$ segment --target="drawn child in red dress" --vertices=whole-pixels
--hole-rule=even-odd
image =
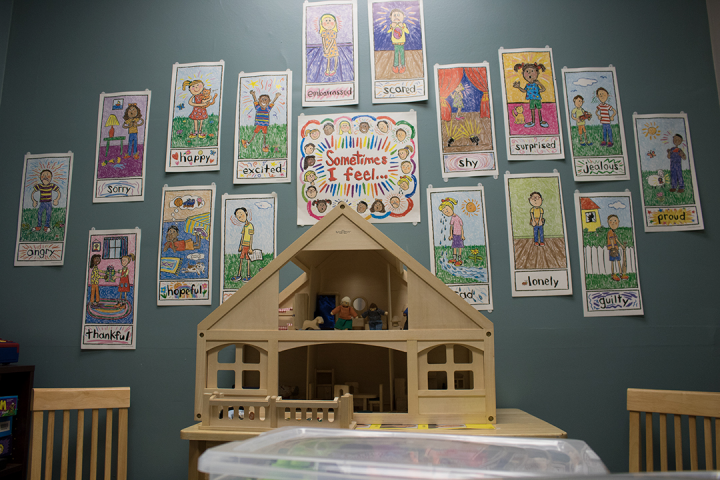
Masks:
[[[120,278],[119,280],[118,291],[120,295],[117,304],[128,303],[128,294],[130,291],[129,270],[128,266],[130,262],[135,260],[135,254],[129,254],[121,257],[121,263]]]
[[[196,137],[205,138],[206,134],[202,132],[203,121],[208,118],[207,107],[213,104],[217,98],[217,94],[211,99],[209,90],[205,89],[203,81],[199,79],[187,80],[182,83],[183,91],[187,87],[192,96],[188,103],[189,105],[193,106],[193,110],[188,118],[192,119],[194,123],[194,132],[188,135],[189,138],[194,138]]]

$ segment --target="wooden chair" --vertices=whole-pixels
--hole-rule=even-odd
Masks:
[[[712,470],[720,458],[720,393],[633,389],[627,389],[627,408],[630,418],[629,441],[629,469],[631,473],[640,472],[642,467],[641,450],[641,429],[640,420],[641,412],[645,412],[645,467],[648,472],[653,471],[653,413],[659,413],[660,465],[662,471],[668,471],[667,438],[667,414],[673,415],[674,431],[675,471],[683,470],[681,416],[688,415],[688,427],[691,470],[698,470],[697,417],[703,417],[705,464],[706,470]],[[713,419],[716,440],[715,463],[713,463],[712,423]]]
[[[370,412],[374,411],[374,407],[377,407],[379,412],[383,412],[383,384],[379,384],[379,391],[378,396],[374,399],[368,401],[368,405]]]
[[[127,470],[128,409],[130,405],[130,387],[120,388],[34,388],[32,401],[33,423],[31,438],[30,480],[40,480],[42,474],[43,452],[43,432],[44,414],[47,410],[47,433],[45,441],[45,458],[44,479],[48,480],[52,479],[55,423],[55,411],[62,411],[62,451],[60,473],[62,479],[68,478],[68,465],[70,425],[70,410],[77,410],[77,435],[75,457],[75,480],[82,480],[82,474],[85,428],[84,424],[86,408],[92,410],[90,474],[89,479],[95,480],[97,475],[98,451],[98,425],[99,409],[106,409],[104,479],[109,480],[112,474],[113,409],[118,408],[117,435],[117,480],[127,480]]]

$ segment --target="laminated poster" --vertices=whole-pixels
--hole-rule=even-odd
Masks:
[[[661,114],[639,115],[636,112],[633,116],[638,164],[638,169],[642,199],[644,228],[646,232],[663,231],[701,230],[704,226],[687,116],[683,113],[677,114]]]
[[[159,249],[157,302],[158,306],[169,305],[211,305],[211,297],[213,222],[214,215],[215,183],[209,186],[163,187]]]
[[[618,316],[643,315],[643,308],[636,252],[635,230],[631,196],[630,192],[582,193],[576,191],[574,196],[581,267],[584,316]]]
[[[276,253],[277,195],[273,194],[241,195],[223,194],[222,199],[222,235],[221,244],[223,259],[221,263],[221,285],[220,304],[225,301],[275,258]]]
[[[150,107],[151,91],[144,91],[100,94],[98,118],[93,203],[144,201],[148,122]]]
[[[490,259],[485,208],[484,190],[482,186],[472,187],[442,188],[427,188],[429,231],[432,273],[442,281],[477,310],[493,310],[490,271]]]
[[[128,229],[126,230],[91,230],[89,234],[85,289],[83,304],[83,321],[81,349],[136,349],[137,304],[141,235],[140,229]]]
[[[419,165],[416,111],[406,112],[382,113],[354,113],[327,115],[302,115],[298,117],[297,190],[297,225],[314,224],[341,201],[345,202],[370,221],[379,223],[420,222]]]
[[[280,72],[239,73],[236,112],[234,179],[234,183],[267,183],[290,182],[290,156],[291,132],[289,125],[291,114],[292,72],[289,70]]]
[[[513,297],[572,295],[572,286],[566,225],[559,173],[546,174],[505,174],[505,179],[508,225],[509,249],[511,253],[511,271],[512,293]]]
[[[628,167],[627,152],[622,112],[615,68],[611,66],[595,68],[562,68],[568,132],[570,141],[574,176],[575,181],[629,180],[630,176]]]
[[[305,1],[303,5],[303,73],[302,88],[303,96],[302,103],[303,107],[358,104],[357,5],[355,1],[340,1],[309,2]]]
[[[181,172],[219,170],[220,148],[220,127],[223,91],[224,61],[210,62],[187,64],[174,64],[173,68],[167,140],[166,172]]]
[[[369,33],[371,49],[372,103],[396,103],[428,100],[428,82],[422,0],[404,0],[384,1],[368,0]]]
[[[17,236],[14,266],[52,266],[63,265],[64,261],[69,207],[73,152],[55,154],[25,155],[23,176],[19,207]]]
[[[443,178],[469,176],[498,175],[496,143],[494,125],[494,115],[488,62],[475,64],[435,65],[435,84],[441,166]]]
[[[543,160],[564,158],[563,142],[558,104],[558,95],[551,47],[532,49],[527,48],[515,49],[504,49],[500,47],[499,52],[501,71],[501,80],[508,160]]]

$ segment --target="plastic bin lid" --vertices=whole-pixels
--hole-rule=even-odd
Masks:
[[[202,472],[225,475],[227,479],[238,478],[328,480],[378,478],[395,479],[428,479],[443,478],[454,479],[564,475],[606,475],[608,470],[596,454],[584,442],[576,440],[476,436],[369,430],[356,430],[309,428],[281,428],[262,434],[255,438],[239,442],[232,442],[209,449],[200,456],[198,468]]]

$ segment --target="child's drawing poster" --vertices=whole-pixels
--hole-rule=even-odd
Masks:
[[[584,316],[616,316],[643,315],[643,308],[636,250],[635,231],[631,196],[630,192],[582,193],[576,191],[574,198],[580,254]]]
[[[292,72],[289,70],[280,72],[239,73],[238,90],[236,109],[234,184],[290,182],[290,156],[291,130],[288,125],[291,115]]]
[[[219,170],[220,147],[220,126],[222,105],[224,70],[224,61],[215,62],[205,62],[189,64],[174,64],[173,68],[167,142],[166,172],[179,172]]]
[[[431,263],[431,272],[477,310],[493,310],[490,271],[490,261],[484,191],[482,186],[474,187],[440,188],[428,188],[428,210]]]
[[[63,265],[64,261],[69,207],[73,154],[69,152],[60,154],[25,155],[22,185],[20,197],[16,248],[14,262],[14,266],[52,266]]]
[[[511,254],[512,296],[541,296],[572,295],[572,286],[566,225],[559,173],[543,174],[515,174],[505,173],[509,247]]]
[[[212,254],[215,184],[209,186],[163,187],[159,250],[157,302],[158,306],[169,305],[189,305],[194,304],[211,305]]]
[[[127,230],[91,230],[89,236],[85,288],[83,304],[83,321],[81,349],[136,349],[137,304],[141,229],[129,229]]]
[[[532,49],[525,48],[517,49],[505,49],[501,47],[499,51],[506,136],[508,160],[543,160],[564,158],[563,142],[558,104],[558,95],[551,47]]]
[[[469,176],[498,175],[493,106],[488,62],[476,64],[435,65],[435,84],[441,166],[443,178]]]
[[[595,68],[562,68],[568,135],[570,139],[574,179],[580,181],[629,180],[629,174],[624,127],[615,66]]]
[[[355,1],[336,0],[310,3],[306,1],[303,5],[303,73],[302,88],[303,96],[302,103],[303,107],[358,104],[357,5]]]
[[[149,90],[144,91],[101,94],[99,106],[96,149],[95,154],[95,173],[93,203],[143,201],[144,197],[148,123],[151,95]]]
[[[221,264],[221,291],[220,298],[221,304],[225,301],[275,258],[276,253],[277,195],[273,194],[222,195],[222,231],[221,246],[223,258]]]
[[[677,114],[659,114],[641,115],[634,113],[633,117],[638,163],[638,169],[642,199],[644,228],[646,232],[658,231],[703,230],[704,226],[687,116],[683,113]]]
[[[324,115],[302,115],[298,116],[297,191],[297,225],[314,224],[341,201],[345,202],[370,221],[379,223],[420,222],[419,165],[416,111],[406,112],[380,113],[355,113]]]
[[[368,0],[368,13],[370,33],[372,86],[372,103],[395,103],[428,100],[428,84],[423,9],[423,0],[398,0],[388,1]]]

